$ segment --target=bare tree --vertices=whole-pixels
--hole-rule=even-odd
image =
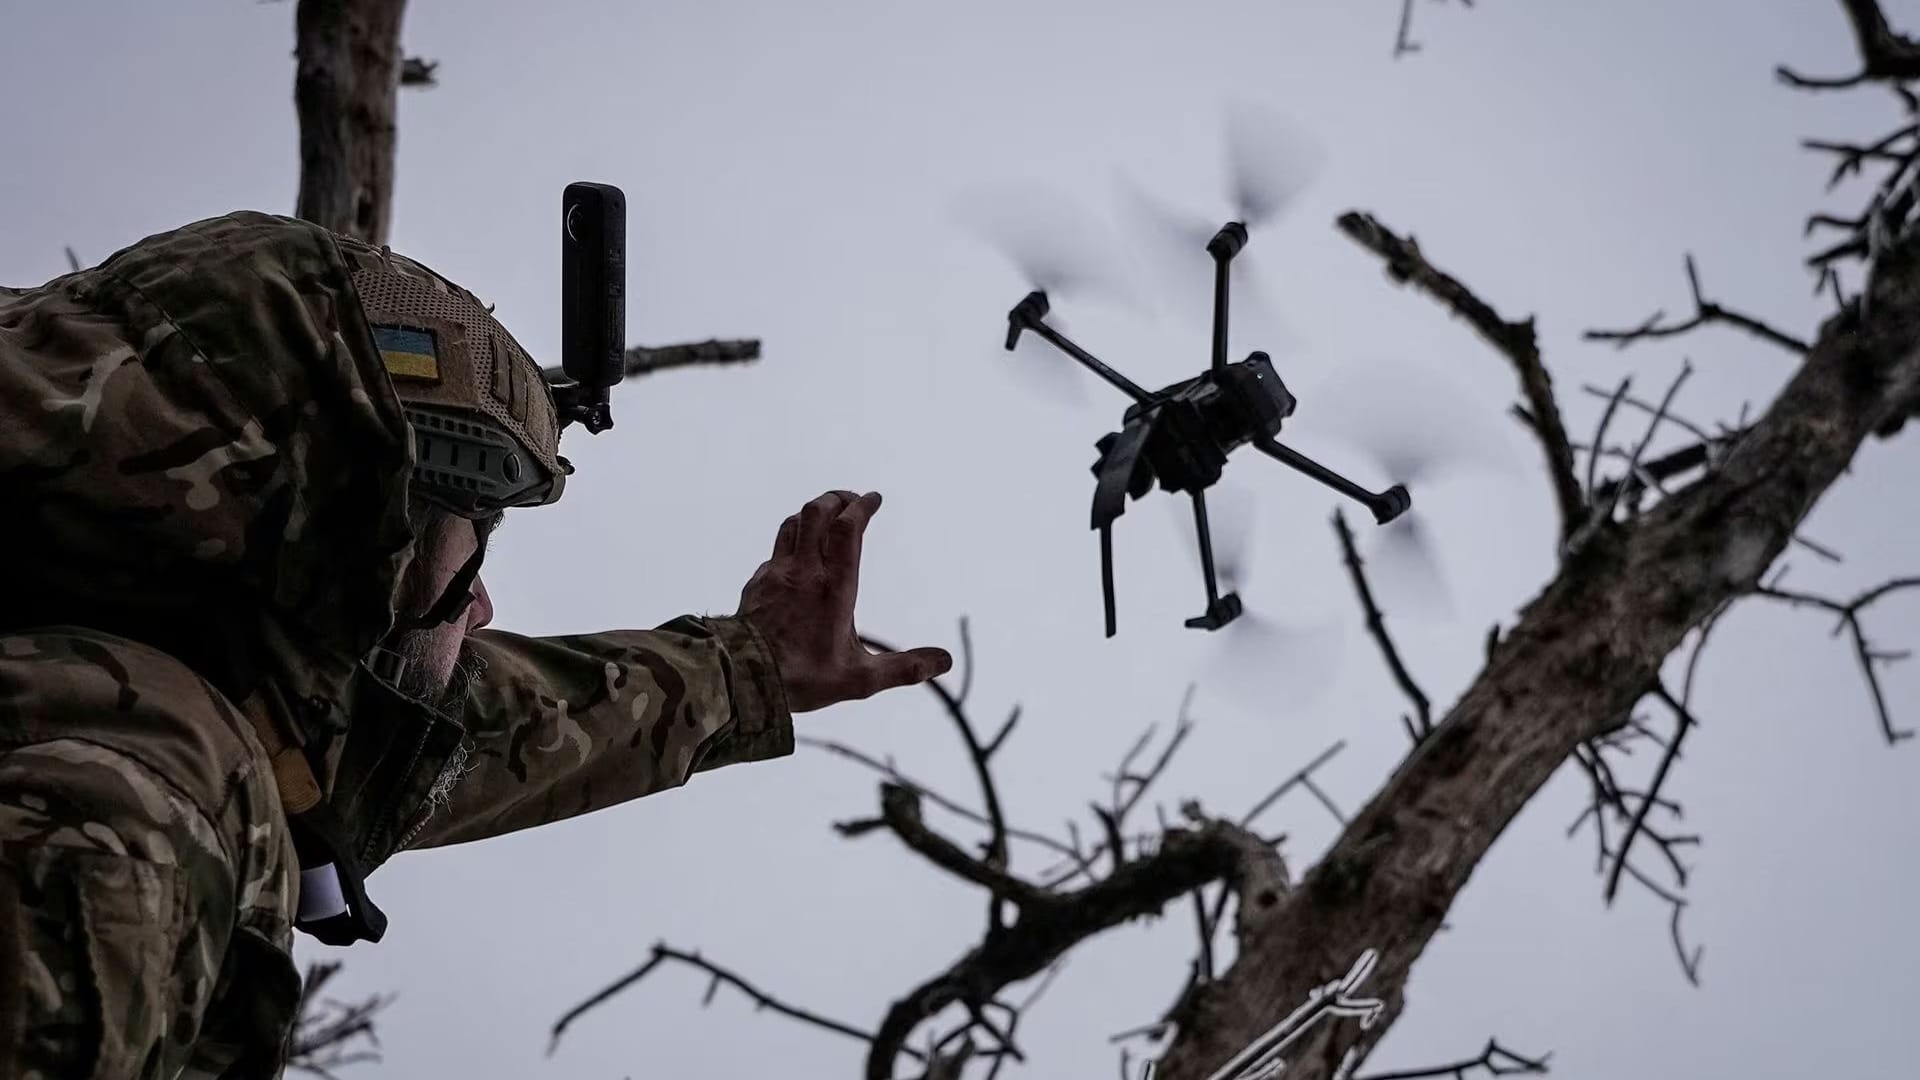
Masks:
[[[1672,944],[1685,978],[1698,982],[1701,953],[1684,930],[1686,851],[1701,838],[1673,831],[1672,768],[1699,721],[1692,708],[1695,665],[1719,617],[1749,597],[1825,612],[1847,631],[1888,744],[1907,739],[1881,692],[1879,669],[1904,655],[1875,646],[1862,623],[1871,606],[1920,586],[1920,578],[1898,578],[1850,598],[1829,598],[1783,587],[1776,565],[1791,544],[1831,558],[1796,530],[1869,437],[1892,437],[1920,407],[1920,243],[1913,222],[1920,171],[1920,101],[1902,85],[1920,76],[1920,44],[1892,30],[1874,0],[1840,0],[1862,55],[1858,74],[1827,78],[1779,70],[1781,82],[1810,90],[1889,85],[1907,105],[1908,122],[1872,145],[1808,142],[1807,149],[1835,157],[1834,185],[1872,175],[1872,190],[1857,215],[1814,214],[1808,228],[1838,237],[1808,260],[1833,313],[1801,335],[1707,298],[1694,259],[1686,258],[1692,316],[1673,322],[1662,311],[1629,329],[1588,332],[1623,347],[1718,326],[1796,361],[1794,375],[1761,415],[1702,425],[1674,408],[1690,366],[1652,398],[1633,395],[1631,381],[1583,390],[1607,402],[1597,432],[1584,444],[1570,436],[1531,318],[1511,319],[1376,215],[1355,210],[1337,218],[1339,231],[1380,260],[1390,280],[1437,302],[1484,340],[1515,373],[1519,394],[1511,412],[1538,444],[1559,520],[1555,573],[1510,626],[1487,634],[1484,666],[1453,705],[1436,711],[1396,652],[1344,520],[1333,519],[1364,615],[1388,670],[1408,696],[1410,749],[1387,782],[1350,818],[1313,778],[1338,745],[1282,781],[1245,814],[1221,817],[1186,799],[1178,821],[1136,822],[1144,797],[1193,726],[1184,712],[1148,764],[1153,728],[1125,756],[1085,830],[1070,822],[1064,838],[1005,821],[991,768],[1018,722],[1018,710],[988,737],[968,713],[972,650],[963,620],[959,672],[931,690],[960,733],[980,788],[977,804],[932,790],[887,760],[838,742],[801,741],[883,773],[877,816],[835,825],[848,838],[888,832],[913,853],[987,895],[980,943],[893,1002],[873,1028],[828,1019],[777,998],[731,971],[664,943],[636,970],[560,1017],[553,1038],[619,991],[676,960],[736,989],[780,1013],[868,1043],[866,1078],[992,1076],[1021,1057],[1017,1030],[1031,995],[1016,1003],[1007,992],[1054,970],[1075,946],[1126,921],[1190,903],[1199,943],[1189,976],[1160,1021],[1121,1035],[1123,1076],[1137,1076],[1126,1040],[1157,1036],[1166,1046],[1148,1070],[1158,1080],[1269,1076],[1308,1080],[1353,1077],[1401,1013],[1408,971],[1443,924],[1463,885],[1508,825],[1570,759],[1590,780],[1591,802],[1569,831],[1591,828],[1607,902],[1629,881],[1670,904]],[[1259,815],[1294,791],[1315,795],[1344,825],[1338,840],[1296,880]],[[1518,1055],[1489,1039],[1482,1054],[1439,1065],[1374,1073],[1370,1079],[1546,1072],[1547,1059]],[[1016,842],[1059,860],[1053,871],[1023,877],[1008,869]],[[924,820],[929,804],[986,834],[969,847]],[[1643,744],[1659,751],[1645,780],[1629,779],[1622,755]],[[1687,432],[1682,448],[1649,456],[1656,435]],[[1219,934],[1231,933],[1232,961],[1223,965]],[[1405,52],[1409,0],[1396,53]]]

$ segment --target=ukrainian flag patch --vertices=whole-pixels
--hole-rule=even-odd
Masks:
[[[390,374],[397,377],[438,381],[440,377],[437,342],[433,331],[406,327],[388,326],[374,326],[374,334],[376,345]]]

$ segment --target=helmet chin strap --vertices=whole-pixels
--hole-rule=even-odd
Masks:
[[[453,577],[441,595],[427,611],[421,614],[405,617],[396,622],[392,632],[404,632],[429,629],[453,622],[461,616],[475,599],[472,590],[485,554],[485,546],[478,547]]]

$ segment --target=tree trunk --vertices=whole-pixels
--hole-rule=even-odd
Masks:
[[[295,216],[372,244],[385,244],[389,225],[394,171],[397,96],[402,60],[399,38],[406,0],[299,0],[296,18],[296,62],[295,101],[300,127],[301,174]]]
[[[1478,864],[1511,821],[1583,740],[1605,732],[1656,686],[1662,663],[1692,629],[1755,585],[1824,491],[1841,475],[1866,437],[1915,402],[1920,392],[1920,242],[1910,233],[1889,246],[1872,272],[1870,295],[1829,320],[1797,375],[1717,470],[1634,521],[1600,529],[1533,602],[1466,693],[1281,905],[1251,921],[1231,971],[1198,993],[1170,1049],[1154,1070],[1155,1080],[1204,1080],[1310,998],[1310,992],[1345,975],[1367,949],[1378,951],[1378,965],[1358,993],[1387,1004],[1378,1023],[1338,1020],[1311,1029],[1288,1049],[1285,1080],[1322,1080],[1349,1075],[1401,1014],[1408,973]]]

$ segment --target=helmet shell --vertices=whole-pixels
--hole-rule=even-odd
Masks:
[[[569,467],[558,453],[559,425],[555,403],[541,368],[474,295],[415,260],[342,237],[338,243],[351,269],[352,282],[415,438],[414,484],[418,494],[460,513],[483,517],[510,506],[542,505],[559,499]]]

